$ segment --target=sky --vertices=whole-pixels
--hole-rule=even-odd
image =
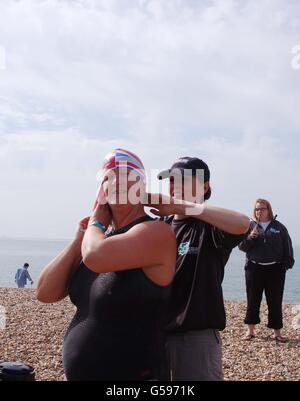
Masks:
[[[150,177],[152,169],[167,169],[178,156],[198,156],[210,165],[212,192],[211,204],[237,210],[250,215],[256,198],[261,197],[269,199],[278,219],[287,226],[294,243],[300,245],[299,223],[300,141],[300,4],[298,0],[225,1],[167,0],[18,0],[8,0],[0,4],[0,237],[19,238],[72,238],[77,222],[83,217],[89,215],[97,189],[96,174],[105,155],[114,148],[121,147],[137,153],[143,161]],[[158,185],[153,177],[148,188],[156,192]]]

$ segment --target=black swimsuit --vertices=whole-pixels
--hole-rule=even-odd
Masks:
[[[71,301],[77,307],[77,311],[71,323],[65,336],[63,350],[63,363],[67,379],[72,380],[141,380],[160,379],[163,355],[163,340],[161,330],[161,320],[164,306],[169,294],[169,287],[164,287],[157,285],[148,278],[141,269],[135,269],[104,273],[93,273],[82,262],[71,279],[69,291]],[[152,220],[149,216],[143,216],[125,227],[110,234],[115,235],[126,232],[132,227],[140,222]],[[133,248],[128,252],[134,252]]]

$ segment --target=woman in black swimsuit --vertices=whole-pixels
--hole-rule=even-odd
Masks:
[[[173,279],[176,254],[176,243],[174,235],[169,226],[163,222],[153,220],[146,214],[142,203],[132,199],[132,188],[135,194],[141,195],[145,190],[145,175],[142,163],[138,157],[132,153],[121,149],[117,149],[106,157],[101,182],[101,190],[92,216],[81,221],[74,240],[52,261],[43,269],[38,282],[37,297],[40,301],[52,303],[60,300],[69,295],[77,310],[64,338],[63,362],[67,380],[146,380],[161,379],[162,358],[164,354],[161,327],[162,312],[169,293],[169,285]]]

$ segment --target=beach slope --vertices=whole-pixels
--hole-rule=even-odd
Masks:
[[[42,304],[35,299],[35,291],[31,289],[22,289],[0,288],[0,320],[4,323],[4,310],[5,312],[5,328],[0,329],[0,360],[22,361],[36,368],[36,380],[63,380],[63,370],[61,361],[63,336],[75,311],[68,298],[56,304]],[[227,321],[227,329],[222,333],[223,347],[223,365],[226,380],[260,380],[264,381],[285,380],[300,380],[300,308],[290,305],[284,305],[284,321],[285,327],[284,334],[289,337],[289,342],[285,344],[276,344],[272,336],[272,331],[266,328],[266,306],[262,306],[261,323],[258,328],[256,338],[251,341],[244,341],[244,336],[246,327],[243,323],[245,308],[245,302],[233,301],[226,301]]]

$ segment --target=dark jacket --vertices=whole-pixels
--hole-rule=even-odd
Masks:
[[[255,221],[251,221],[250,227],[246,237],[239,245],[239,250],[246,252],[246,257],[247,261],[254,261],[258,263],[279,262],[285,270],[293,268],[294,260],[292,242],[288,232],[285,226],[277,220],[273,219],[268,226],[265,232],[261,225]],[[250,233],[255,226],[259,233],[258,237],[254,239],[250,238]],[[247,262],[245,267],[247,270]]]

